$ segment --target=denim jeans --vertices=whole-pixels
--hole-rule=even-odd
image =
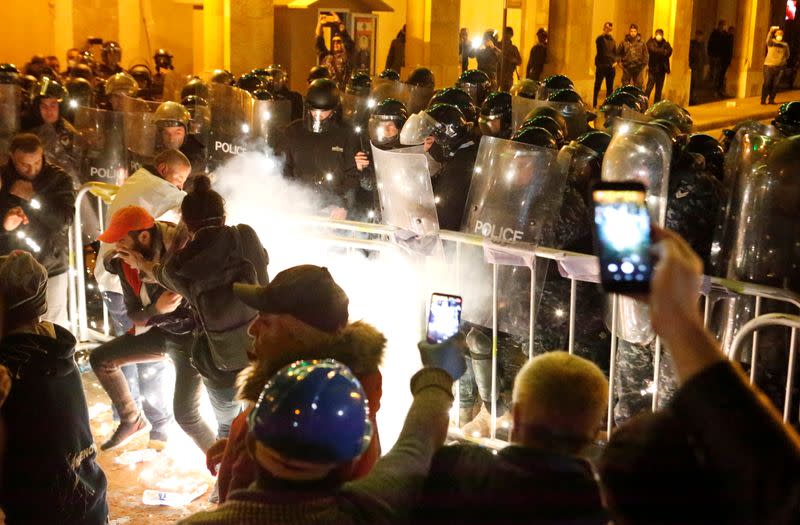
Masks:
[[[122,372],[127,382],[131,395],[135,401],[138,408],[142,410],[153,428],[150,434],[152,439],[167,440],[167,428],[173,418],[172,405],[166,395],[166,381],[169,375],[166,361],[156,361],[158,362],[129,364],[122,367]],[[123,295],[115,292],[103,292],[103,298],[109,312],[114,335],[121,336],[127,333],[134,325],[127,316]],[[115,416],[119,416],[114,406]]]

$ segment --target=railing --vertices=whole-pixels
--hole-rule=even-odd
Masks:
[[[513,265],[528,267],[531,272],[531,295],[529,307],[530,323],[528,332],[529,358],[533,355],[536,315],[535,293],[536,287],[536,260],[543,259],[555,261],[564,267],[577,263],[596,266],[596,258],[589,255],[520,243],[506,245],[493,243],[480,236],[456,232],[440,231],[436,235],[438,242],[455,244],[455,275],[456,289],[461,285],[460,262],[464,246],[481,247],[487,252],[505,256],[518,260]],[[289,219],[316,229],[307,238],[351,250],[380,251],[395,250],[412,257],[424,257],[405,241],[407,232],[391,226],[304,216],[296,216]],[[774,324],[788,323],[787,317],[759,316],[762,299],[777,300],[800,309],[800,295],[786,290],[714,277],[704,276],[700,292],[705,296],[704,321],[708,326],[712,297],[756,297],[755,319],[743,327],[732,346],[733,351],[738,350],[747,336],[762,326],[760,319],[768,318]],[[71,258],[75,265],[71,272],[75,279],[70,279],[70,304],[76,303],[76,308],[71,308],[73,325],[76,337],[83,343],[100,342],[108,339],[108,312],[103,304],[104,333],[88,328],[83,249],[80,245],[82,223],[80,205],[89,188],[85,187],[78,192]],[[497,280],[499,267],[505,263],[490,262],[492,269],[492,388],[491,430],[489,438],[476,440],[493,448],[501,446],[505,443],[497,439],[497,397],[498,285]],[[617,315],[619,296],[613,295],[612,302],[609,384],[609,398],[607,420],[607,433],[612,431],[618,337],[617,330]],[[574,353],[577,282],[596,282],[597,276],[571,275],[570,282],[568,333],[568,353]],[[660,365],[662,349],[660,339],[655,338],[652,409],[657,407],[660,390]],[[797,324],[781,324],[793,327],[788,368],[794,369]],[[788,374],[784,419],[788,417],[788,409],[791,399],[792,373]],[[458,410],[455,410],[455,427],[451,431],[452,436],[469,440],[458,428]],[[102,215],[102,201],[98,198],[98,205]],[[458,406],[458,388],[456,388],[456,406]],[[755,338],[753,348],[758,344]]]

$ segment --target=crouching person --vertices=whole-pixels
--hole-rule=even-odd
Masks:
[[[348,368],[334,360],[300,361],[281,369],[268,383],[249,419],[248,450],[258,464],[258,479],[247,489],[233,492],[226,503],[213,511],[197,514],[180,523],[189,524],[294,523],[336,524],[345,523],[387,523],[401,520],[416,499],[433,454],[444,442],[448,424],[448,412],[453,400],[452,384],[465,370],[463,339],[458,338],[433,347],[421,342],[420,349],[424,368],[411,379],[411,388],[414,399],[398,441],[389,453],[378,461],[368,475],[356,481],[343,482],[341,473],[368,448],[371,434],[368,405],[364,389]]]
[[[1,410],[7,431],[0,491],[0,506],[5,511],[7,523],[42,524],[65,523],[87,525],[106,524],[108,511],[106,500],[107,481],[103,472],[95,461],[96,451],[91,432],[86,401],[80,375],[73,357],[76,341],[66,329],[49,322],[40,321],[46,310],[47,271],[29,253],[18,251],[0,258],[0,294],[6,306],[4,318],[5,335],[0,343],[0,364],[9,368],[14,386]]]

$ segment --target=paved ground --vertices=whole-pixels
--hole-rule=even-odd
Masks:
[[[754,97],[743,99],[731,99],[692,106],[688,108],[694,120],[696,132],[702,132],[717,137],[721,134],[722,130],[744,120],[750,120],[769,121],[776,115],[780,104],[794,100],[800,100],[800,91],[786,91],[779,94],[776,99],[776,105],[761,105],[759,97]]]

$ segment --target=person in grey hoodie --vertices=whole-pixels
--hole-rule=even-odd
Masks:
[[[762,86],[761,99],[761,104],[774,104],[778,86],[784,69],[787,65],[790,54],[790,49],[788,45],[784,40],[784,31],[777,26],[772,26],[768,33],[766,43],[766,54],[764,62],[764,81]]]

